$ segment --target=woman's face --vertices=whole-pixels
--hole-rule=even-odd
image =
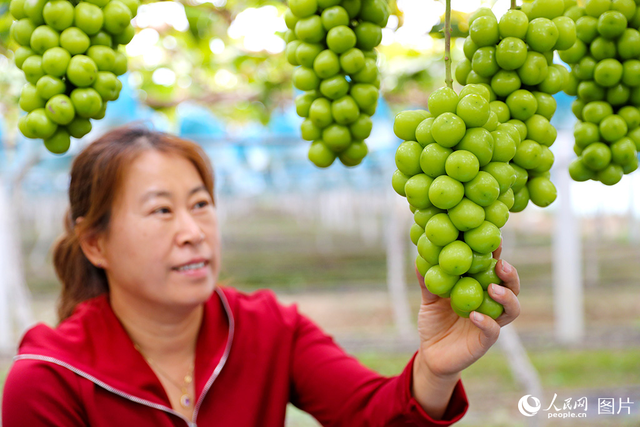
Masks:
[[[217,280],[220,266],[220,246],[216,210],[197,169],[189,160],[177,155],[167,155],[154,150],[149,150],[140,155],[130,166],[125,175],[121,191],[114,203],[108,234],[103,239],[104,262],[111,292],[118,292],[123,296],[163,305],[197,305],[207,300],[213,291]]]

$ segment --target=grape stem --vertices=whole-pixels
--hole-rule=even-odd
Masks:
[[[516,9],[516,0],[511,0],[511,9]]]
[[[452,64],[450,48],[451,40],[451,0],[446,0],[445,5],[446,5],[445,20],[444,28],[445,42],[445,53],[444,57],[445,65],[445,74],[446,72],[445,81],[446,85],[450,88],[453,88],[453,82],[451,68],[451,64]]]

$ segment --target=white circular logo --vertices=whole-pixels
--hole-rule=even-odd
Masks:
[[[537,414],[541,407],[540,400],[537,398],[530,395],[525,395],[520,399],[518,404],[518,408],[521,414],[528,417],[531,417]],[[534,405],[530,405],[528,399],[530,396],[533,401]]]

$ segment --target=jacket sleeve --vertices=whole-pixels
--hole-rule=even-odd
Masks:
[[[344,352],[331,337],[325,334],[312,322],[299,314],[299,318],[294,339],[292,362],[292,384],[291,403],[312,415],[324,426],[360,426],[364,427],[411,426],[448,426],[460,420],[468,410],[468,402],[461,380],[456,384],[450,401],[442,420],[433,420],[423,409],[411,393],[413,365],[417,353],[413,356],[401,374],[394,377],[384,377],[360,364],[358,360]]]
[[[84,419],[81,403],[77,392],[78,388],[78,378],[72,371],[44,362],[32,360],[17,360],[10,371],[5,383],[2,402],[2,427],[75,427],[88,426]]]

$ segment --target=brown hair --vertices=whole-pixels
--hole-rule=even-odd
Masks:
[[[58,307],[58,314],[60,323],[71,315],[79,303],[104,293],[108,292],[108,282],[104,270],[93,265],[85,256],[80,245],[80,236],[94,237],[102,233],[108,233],[111,213],[114,201],[120,189],[127,169],[139,155],[148,150],[156,150],[163,153],[182,156],[193,163],[201,177],[206,188],[213,200],[213,172],[209,158],[198,144],[167,134],[150,130],[142,126],[136,125],[117,128],[105,134],[85,148],[74,160],[71,170],[71,177],[69,189],[69,209],[65,218],[65,232],[56,242],[53,247],[53,261],[56,273],[62,284],[62,289]],[[78,217],[83,217],[82,222],[75,224]]]

